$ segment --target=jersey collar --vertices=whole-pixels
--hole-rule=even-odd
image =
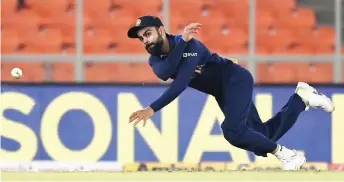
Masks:
[[[173,35],[166,33],[167,39],[169,43],[170,50],[172,50],[175,46],[175,40]],[[162,58],[164,58],[168,56],[170,54],[163,54],[159,56]]]

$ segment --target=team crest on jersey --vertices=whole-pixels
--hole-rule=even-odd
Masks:
[[[238,60],[233,58],[230,58],[230,60],[236,64],[238,64]]]
[[[138,19],[136,22],[136,26],[139,26],[141,23],[141,19]]]

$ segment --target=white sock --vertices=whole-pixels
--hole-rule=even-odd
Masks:
[[[282,145],[277,144],[277,148],[275,150],[272,154],[274,155],[279,151],[280,151],[282,147],[280,146]]]

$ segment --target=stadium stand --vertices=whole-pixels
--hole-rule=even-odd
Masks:
[[[17,0],[1,0],[2,18],[1,27],[2,33],[1,46],[1,54],[61,53],[75,53],[75,0],[26,0],[28,7],[19,11],[16,7]],[[315,11],[306,7],[298,7],[296,0],[257,0],[256,31],[256,52],[265,55],[276,54],[311,55],[334,53],[334,30],[332,26],[322,26],[317,23]],[[221,54],[248,54],[248,0],[170,0],[171,33],[180,33],[186,24],[196,21],[203,24],[203,28],[198,38],[204,42],[210,49]],[[96,3],[92,0],[84,0],[84,54],[136,54],[147,53],[138,41],[131,41],[127,39],[126,34],[128,28],[135,23],[137,17],[148,13],[163,18],[161,14],[162,6],[162,0],[148,0],[144,3],[138,3],[134,0],[100,0]],[[261,83],[268,82],[284,83],[302,80],[308,82],[321,83],[332,82],[333,76],[332,63],[294,62],[287,62],[271,63],[258,63],[257,68],[257,82]],[[86,63],[84,67],[85,71],[85,80],[90,82],[107,81],[140,83],[145,82],[159,82],[146,63],[134,63],[115,62],[111,63]],[[23,81],[30,81],[34,82],[48,80],[57,82],[64,81],[73,81],[74,73],[72,61],[68,63],[56,63],[50,64],[34,59],[32,63],[17,63],[2,62],[2,80],[11,81],[9,70],[15,66],[21,67],[25,73]],[[243,61],[239,64],[247,65]]]

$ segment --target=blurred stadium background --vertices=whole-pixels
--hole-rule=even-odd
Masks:
[[[344,0],[97,0],[1,0],[1,79],[2,83],[1,104],[2,136],[1,160],[9,162],[40,162],[28,164],[27,169],[51,167],[51,161],[70,162],[99,162],[99,166],[84,164],[83,169],[99,168],[113,170],[123,169],[128,171],[147,170],[198,170],[279,169],[279,162],[273,158],[263,159],[229,145],[220,134],[219,123],[224,119],[221,112],[212,98],[188,89],[175,101],[152,118],[153,123],[144,128],[127,124],[127,117],[134,111],[147,105],[158,97],[166,88],[166,83],[157,79],[147,63],[148,55],[139,41],[128,39],[126,34],[129,27],[136,23],[137,17],[147,14],[159,16],[163,21],[168,32],[173,34],[180,33],[185,25],[191,22],[201,22],[203,27],[198,37],[213,51],[227,57],[235,58],[253,73],[257,84],[254,94],[254,98],[260,114],[265,121],[282,107],[294,90],[294,83],[301,81],[318,84],[318,88],[333,99],[337,107],[336,111],[330,114],[313,110],[302,115],[293,129],[280,142],[292,148],[304,151],[308,158],[307,169],[344,171],[344,159],[343,132],[344,126]],[[9,73],[14,66],[23,69],[24,77],[16,81]],[[100,164],[104,162],[122,162],[126,165],[114,165]],[[0,163],[5,166],[10,163]]]
[[[137,17],[146,14],[155,15],[161,17],[169,33],[179,33],[186,24],[192,22],[201,22],[204,26],[201,33],[198,37],[212,50],[224,56],[237,58],[241,64],[249,68],[256,78],[257,83],[282,83],[295,82],[300,80],[318,83],[338,83],[343,82],[343,56],[344,48],[342,44],[343,38],[343,0],[253,0],[152,0],[141,1],[133,0],[100,0],[96,3],[92,0],[2,0],[2,20],[1,24],[2,36],[2,80],[7,81],[12,81],[9,72],[15,65],[24,69],[25,77],[19,81],[39,82],[43,81],[64,82],[69,81],[106,82],[129,82],[136,83],[159,82],[146,63],[147,55],[142,45],[137,41],[129,40],[126,36],[126,32],[131,25],[135,24]]]

